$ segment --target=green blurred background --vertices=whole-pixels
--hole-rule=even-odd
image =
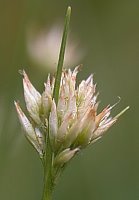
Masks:
[[[115,126],[114,125],[102,139],[84,151],[77,158],[76,157],[65,171],[54,193],[54,199],[59,200],[79,199],[82,200],[139,200],[139,135],[138,108],[139,98],[138,89],[139,80],[138,76],[139,72],[139,0],[119,0],[115,1],[101,0],[80,0],[73,1],[63,0],[59,1],[49,0],[0,0],[0,84],[0,199],[5,200],[40,200],[41,198],[43,179],[42,167],[39,159],[36,153],[28,143],[24,137],[14,109],[13,102],[15,99],[19,99],[24,108],[21,76],[18,74],[18,70],[24,68],[39,91],[43,91],[43,83],[46,79],[49,69],[43,68],[31,60],[27,51],[27,29],[34,24],[40,28],[49,27],[59,20],[63,21],[66,9],[68,5],[72,6],[73,11],[70,25],[71,29],[70,33],[75,36],[78,40],[80,48],[77,51],[85,50],[85,54],[75,65],[82,64],[84,66],[79,76],[79,80],[87,77],[90,73],[94,73],[95,80],[99,91],[100,109],[110,103],[112,104],[117,101],[117,95],[122,98],[118,106],[114,109],[113,114],[116,114],[129,104],[130,110],[121,117]]]

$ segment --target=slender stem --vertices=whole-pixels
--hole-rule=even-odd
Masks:
[[[66,15],[64,28],[62,40],[61,45],[59,57],[58,63],[56,76],[54,89],[53,96],[53,97],[55,100],[56,105],[57,105],[59,97],[59,93],[61,78],[62,70],[64,59],[66,44],[67,38],[69,27],[70,18],[71,14],[71,7],[68,7]]]
[[[44,187],[42,200],[52,200],[52,195],[54,182],[53,177],[54,173],[53,175],[54,168],[53,170],[53,152],[51,146],[49,134],[49,122],[48,124],[48,134],[46,138],[46,151],[43,159],[44,173]],[[68,7],[66,15],[64,29],[63,34],[60,51],[58,64],[54,88],[53,97],[55,100],[56,105],[57,105],[59,96],[60,83],[61,81],[62,69],[64,60],[65,50],[67,38],[69,26],[71,11],[71,7]],[[49,117],[48,118],[49,120]]]
[[[52,165],[53,161],[53,153],[51,147],[49,136],[49,135],[48,133],[47,144],[47,149],[46,154],[44,160],[44,185],[43,196],[42,200],[50,200],[52,199],[53,185],[53,178],[52,180],[53,173],[52,175],[53,167]]]

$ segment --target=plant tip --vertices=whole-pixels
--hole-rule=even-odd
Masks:
[[[68,6],[67,10],[67,14],[70,15],[71,13],[71,6]]]

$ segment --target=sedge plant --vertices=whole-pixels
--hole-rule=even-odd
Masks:
[[[37,91],[30,81],[25,71],[22,70],[24,95],[26,105],[28,113],[28,118],[24,113],[17,102],[14,103],[17,111],[20,122],[24,130],[25,136],[38,153],[43,165],[44,173],[44,180],[42,200],[52,200],[52,194],[58,179],[69,162],[76,154],[102,137],[103,135],[129,107],[126,108],[116,116],[112,118],[110,115],[112,108],[116,105],[109,105],[99,113],[97,112],[98,106],[97,98],[98,94],[96,91],[96,86],[93,81],[93,77],[91,74],[86,80],[82,80],[80,84],[76,87],[76,77],[79,71],[80,67],[76,67],[73,71],[69,69],[63,69],[63,64],[70,19],[71,13],[71,7],[68,7],[65,19],[65,22],[58,63],[56,76],[48,76],[46,83],[44,84],[45,88],[43,93],[41,94]]]

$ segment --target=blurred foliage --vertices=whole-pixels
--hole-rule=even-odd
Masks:
[[[114,109],[114,114],[119,112],[123,108],[128,105],[132,108],[121,117],[115,126],[108,131],[101,141],[97,142],[94,146],[90,147],[75,159],[72,162],[65,172],[54,194],[55,200],[67,199],[120,200],[139,200],[139,174],[138,170],[139,166],[139,153],[138,114],[137,116],[139,98],[137,86],[139,85],[139,80],[138,76],[139,70],[139,25],[138,27],[139,15],[138,9],[139,5],[139,1],[121,0],[114,1],[92,0],[83,1],[83,0],[70,1],[66,0],[57,1],[35,0],[11,0],[0,0],[0,11],[1,15],[0,22],[0,70],[1,74],[0,81],[0,199],[7,200],[37,200],[41,199],[43,176],[42,167],[40,161],[35,152],[25,139],[21,130],[14,108],[13,103],[14,99],[19,99],[23,104],[22,83],[18,70],[24,68],[37,88],[42,91],[43,87],[43,83],[46,79],[48,70],[45,70],[31,62],[27,52],[26,36],[27,30],[32,24],[37,24],[38,27],[49,27],[59,20],[63,20],[67,6],[71,5],[73,9],[71,21],[71,32],[78,37],[82,47],[87,51],[86,55],[78,64],[83,63],[83,68],[79,76],[79,80],[87,77],[90,73],[94,73],[94,77],[100,92],[99,98],[101,101],[100,108],[109,103],[114,104],[117,100],[117,95],[122,98],[121,103]]]

